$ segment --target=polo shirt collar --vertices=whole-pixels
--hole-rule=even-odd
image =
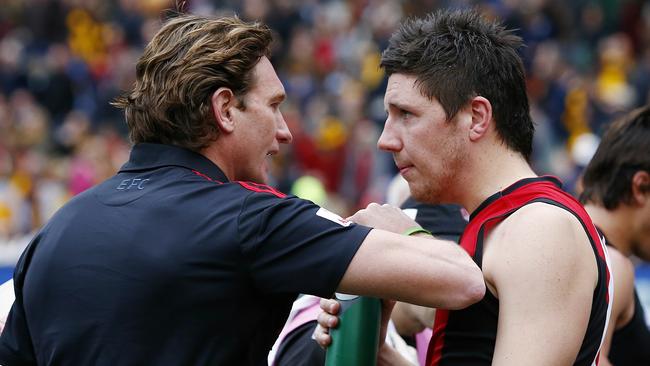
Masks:
[[[145,143],[141,143],[134,145],[131,151],[129,161],[120,168],[120,172],[124,172],[146,170],[169,166],[175,166],[184,167],[205,175],[214,180],[222,182],[228,181],[228,179],[218,166],[204,156],[200,154],[187,149],[175,146],[163,144]]]

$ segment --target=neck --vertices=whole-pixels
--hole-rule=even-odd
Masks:
[[[632,222],[625,212],[624,206],[620,206],[613,210],[608,210],[601,206],[591,203],[587,203],[584,207],[595,225],[602,230],[608,240],[610,245],[612,245],[624,255],[629,256],[632,254],[631,245]]]
[[[211,161],[220,168],[227,178],[231,181],[235,180],[233,167],[228,162],[231,160],[224,158],[225,153],[220,146],[224,146],[227,144],[220,144],[212,143],[212,144],[200,151],[200,153]]]
[[[470,161],[470,168],[465,170],[469,174],[461,182],[462,191],[459,195],[458,202],[462,204],[468,212],[472,213],[485,200],[492,195],[506,188],[516,182],[525,178],[536,177],[536,175],[521,154],[515,152],[507,148],[502,143],[492,144],[492,151],[484,150],[477,155],[477,159]]]

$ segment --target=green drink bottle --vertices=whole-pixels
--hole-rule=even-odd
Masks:
[[[330,334],[332,338],[332,343],[327,351],[326,356],[325,366],[376,366],[381,316],[381,304],[380,299],[337,293],[335,297],[340,302],[339,325],[336,329],[331,329]]]

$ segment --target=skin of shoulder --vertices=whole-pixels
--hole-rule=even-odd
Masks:
[[[499,300],[499,319],[493,365],[572,365],[580,347],[589,321],[593,292],[598,280],[596,260],[588,237],[579,221],[570,213],[563,209],[543,203],[532,203],[519,209],[494,228],[486,239],[483,260],[483,271],[488,288]]]
[[[615,289],[612,304],[612,311],[610,320],[600,355],[600,365],[610,365],[607,355],[609,354],[613,333],[628,323],[634,314],[634,268],[632,262],[615,248],[609,246],[610,269],[612,273]]]

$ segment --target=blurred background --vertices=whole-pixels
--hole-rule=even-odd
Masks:
[[[275,31],[275,40],[272,60],[289,96],[282,109],[295,141],[273,160],[273,185],[283,191],[297,193],[346,216],[372,201],[383,202],[387,185],[396,172],[391,157],[375,148],[384,120],[383,97],[386,79],[378,66],[381,53],[392,31],[404,17],[423,14],[437,9],[476,6],[489,17],[498,18],[525,40],[527,46],[521,50],[527,73],[531,111],[537,128],[532,163],[537,173],[560,176],[569,192],[596,147],[605,125],[624,112],[650,102],[650,2],[638,0],[491,0],[485,1],[305,0],[186,0],[186,11],[201,14],[237,14],[243,19],[264,21]],[[69,198],[114,174],[127,159],[130,147],[123,115],[108,103],[132,85],[137,57],[176,3],[170,0],[2,0],[0,16],[0,281],[10,278],[13,265],[35,231]],[[637,272],[645,303],[650,303],[650,267],[639,264]]]

